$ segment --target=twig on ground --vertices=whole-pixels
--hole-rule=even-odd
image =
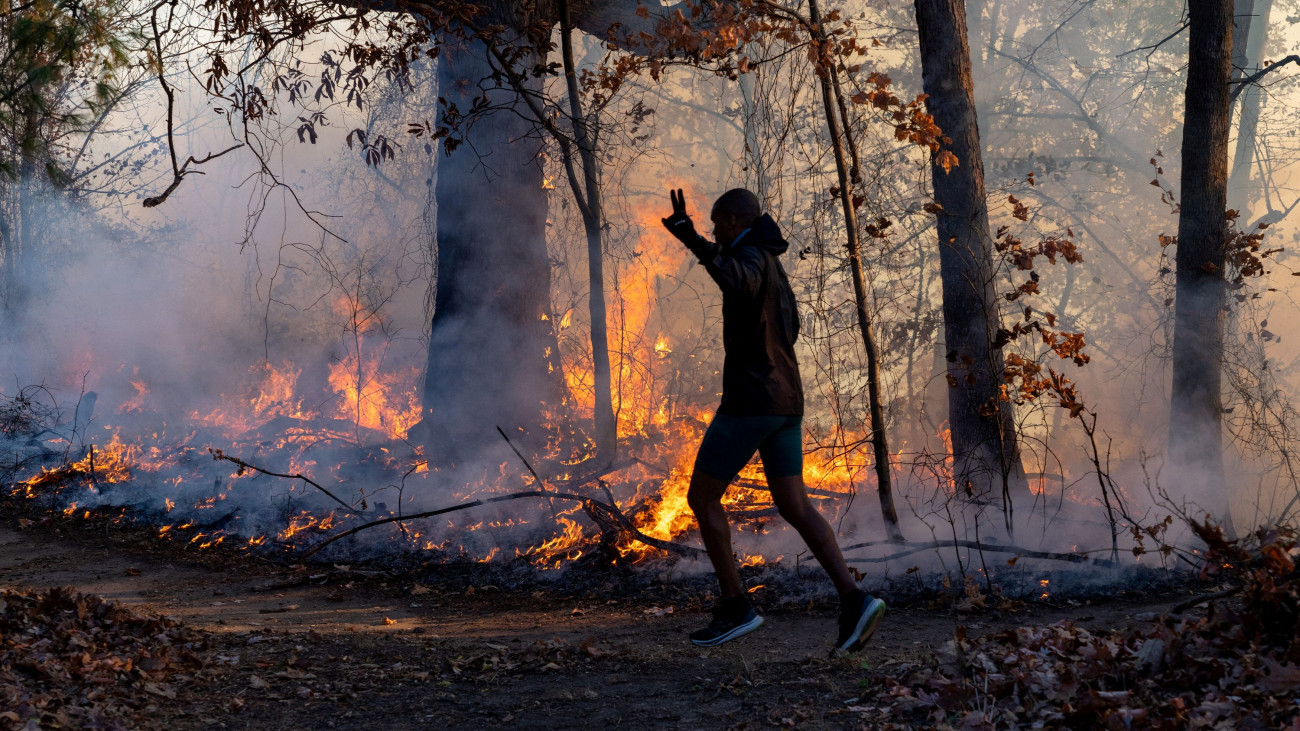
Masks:
[[[882,557],[855,559],[855,561],[866,563],[881,563],[901,558],[924,551],[942,548],[966,548],[972,550],[1015,554],[1019,557],[1063,561],[1073,563],[1086,563],[1106,567],[1113,567],[1116,563],[1107,559],[1091,558],[1080,552],[1065,553],[1030,550],[1015,546],[982,543],[977,541],[957,540],[939,540],[923,543],[904,541],[882,540],[856,544],[842,548],[845,552],[857,549],[885,545],[901,546],[903,551]]]

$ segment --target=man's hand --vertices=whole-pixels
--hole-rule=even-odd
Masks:
[[[683,243],[702,260],[708,260],[715,254],[714,246],[696,232],[692,220],[686,211],[684,193],[682,189],[670,190],[670,195],[673,211],[669,217],[661,219],[663,224],[669,232]]]
[[[661,219],[663,224],[676,238],[689,245],[694,243],[699,236],[694,227],[692,219],[687,215],[683,189],[678,189],[674,191],[670,189],[670,198],[673,210],[669,217]]]

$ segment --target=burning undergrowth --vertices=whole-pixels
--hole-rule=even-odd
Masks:
[[[410,423],[393,394],[404,392],[397,380],[358,376],[362,387],[334,392],[338,410],[311,404],[296,368],[286,365],[250,368],[250,384],[239,396],[216,408],[196,409],[177,427],[151,408],[147,381],[136,377],[120,406],[106,409],[103,397],[87,392],[74,404],[61,404],[48,389],[28,388],[0,402],[4,477],[9,497],[56,518],[134,527],[186,549],[252,552],[278,561],[375,562],[380,566],[455,567],[471,585],[523,586],[549,570],[566,568],[564,581],[601,585],[612,576],[626,574],[631,585],[653,586],[663,576],[692,581],[709,570],[685,499],[694,449],[707,425],[708,412],[660,413],[640,422],[621,462],[598,468],[581,452],[582,438],[549,436],[549,452],[529,460],[504,431],[495,458],[472,466],[430,468],[405,435]],[[865,569],[869,588],[905,601],[956,603],[975,611],[1009,602],[1060,600],[1134,586],[1165,587],[1178,580],[1159,562],[1124,567],[1071,546],[1054,553],[950,544],[937,540],[899,546],[887,541],[845,544],[849,562]],[[825,576],[779,519],[756,465],[749,466],[729,493],[727,507],[735,522],[737,552],[750,587],[776,601],[797,603],[826,593]],[[809,491],[815,504],[850,536],[862,517],[849,511],[862,469],[847,453],[828,457],[816,452],[808,456]],[[706,596],[712,587],[706,575],[692,591]]]
[[[669,408],[653,389],[633,389],[638,396],[620,408],[628,416],[625,457],[617,464],[595,469],[587,437],[575,430],[532,436],[515,434],[515,442],[528,442],[535,467],[507,435],[477,463],[430,467],[407,435],[420,410],[412,400],[417,372],[343,360],[330,367],[326,383],[314,387],[292,363],[249,367],[244,385],[176,418],[167,416],[144,373],[123,370],[114,398],[90,390],[69,404],[44,386],[28,388],[2,398],[0,458],[9,493],[70,516],[125,507],[135,519],[155,521],[162,536],[182,536],[204,548],[230,542],[248,547],[301,553],[353,529],[359,533],[328,548],[319,557],[370,557],[407,550],[451,560],[521,559],[537,568],[554,568],[598,552],[606,563],[624,563],[666,553],[695,558],[700,551],[673,542],[693,528],[685,497],[693,453],[711,414],[696,407]],[[813,499],[835,514],[852,496],[859,466],[846,454],[809,457]],[[729,500],[744,534],[765,534],[776,514],[756,466],[746,470]],[[745,563],[763,563],[759,548],[751,545]],[[660,353],[667,348],[661,336],[653,346]]]

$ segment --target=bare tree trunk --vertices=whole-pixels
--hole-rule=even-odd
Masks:
[[[985,499],[1000,491],[1008,532],[1012,527],[1012,496],[1029,494],[1021,462],[1017,434],[1010,404],[998,397],[1005,362],[1000,350],[992,346],[999,318],[980,142],[974,99],[964,0],[915,0],[927,108],[951,142],[946,149],[957,156],[958,164],[946,172],[937,155],[932,163],[932,178],[937,211],[946,354],[949,386],[949,413],[956,488],[970,498]]]
[[[770,183],[760,141],[760,122],[766,118],[763,108],[763,103],[756,98],[756,76],[760,70],[756,69],[739,75],[738,82],[742,98],[745,151],[743,158],[748,174],[746,179],[754,181],[750,185],[765,209],[770,209],[772,201],[770,197]]]
[[[892,495],[891,467],[880,385],[879,356],[867,301],[859,235],[850,176],[850,166],[846,157],[844,139],[851,134],[846,127],[841,134],[841,122],[847,127],[847,118],[839,119],[844,110],[842,99],[837,105],[834,90],[836,69],[833,63],[824,63],[817,69],[828,128],[837,168],[841,205],[846,227],[847,248],[853,281],[856,313],[867,357],[868,381],[868,396],[871,421],[873,452],[880,504],[886,529],[891,539],[903,540]],[[818,29],[822,27],[816,0],[809,0],[811,27]],[[857,177],[857,161],[854,153],[853,178]],[[820,44],[826,40],[824,36],[817,38]]]
[[[1251,178],[1256,140],[1263,95],[1257,86],[1250,85],[1241,91],[1236,142],[1228,185],[1228,207],[1240,211],[1242,223],[1251,221],[1250,208],[1253,197]],[[1258,70],[1260,66],[1273,2],[1269,0],[1236,0],[1234,11],[1235,28],[1233,35],[1233,81]]]
[[[1181,195],[1176,262],[1176,290],[1169,446],[1171,476],[1189,500],[1198,501],[1231,528],[1223,463],[1221,365],[1226,298],[1225,261],[1228,154],[1230,126],[1230,81],[1232,70],[1233,0],[1205,0],[1189,4],[1190,34],[1182,156]]]
[[[11,224],[11,237],[7,259],[9,277],[5,293],[7,307],[14,313],[21,311],[28,303],[31,293],[38,246],[37,241],[44,224],[38,224],[40,201],[46,195],[48,182],[45,175],[41,174],[41,161],[37,158],[43,118],[39,108],[33,105],[23,112],[18,135],[19,147],[19,162],[16,180],[13,185],[14,203],[14,218]]]
[[[571,118],[582,167],[584,193],[578,189],[571,156],[566,153],[564,162],[582,217],[588,245],[589,280],[589,305],[593,369],[595,438],[599,459],[605,464],[612,464],[617,455],[617,424],[612,405],[612,380],[609,354],[606,305],[604,289],[602,232],[604,224],[602,194],[600,186],[595,134],[581,106],[572,45],[573,28],[567,0],[560,0],[561,18],[561,51]]]

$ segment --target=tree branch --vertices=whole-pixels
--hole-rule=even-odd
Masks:
[[[176,190],[187,175],[197,172],[189,169],[191,164],[198,165],[202,164],[244,147],[245,143],[238,143],[219,152],[212,153],[200,159],[190,156],[173,174],[173,180],[165,190],[157,196],[146,198],[142,203],[143,208],[151,208],[160,205]],[[169,147],[173,144],[170,139],[171,133],[169,128],[168,135],[169,139],[168,143]]]
[[[1247,86],[1255,83],[1271,72],[1289,63],[1296,63],[1300,66],[1300,55],[1293,54],[1280,61],[1258,70],[1254,73],[1250,75],[1234,81],[1229,81],[1230,85],[1237,85],[1237,88],[1233,89],[1230,96],[1230,101],[1234,101]]]
[[[1161,40],[1152,45],[1134,48],[1117,55],[1116,58],[1121,58],[1125,56],[1145,50],[1150,51],[1147,55],[1148,58],[1163,45],[1177,36],[1190,27],[1189,22],[1184,22],[1181,26]]]
[[[367,529],[387,524],[427,518],[494,503],[530,498],[555,499],[579,501],[615,519],[620,527],[636,540],[647,545],[688,557],[704,556],[704,550],[654,538],[637,530],[615,505],[602,503],[587,496],[544,490],[528,490],[489,498],[485,498],[440,509],[403,516],[393,516],[364,524],[338,534],[318,544],[299,557],[308,558],[332,543]]]
[[[633,41],[634,37],[645,35],[654,36],[660,24],[668,20],[674,14],[690,5],[679,1],[670,6],[663,6],[656,0],[587,0],[573,3],[573,14],[574,26],[584,32],[607,41],[620,48],[638,44]]]

